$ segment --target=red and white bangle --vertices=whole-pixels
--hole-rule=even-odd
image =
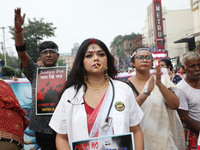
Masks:
[[[23,28],[22,27],[18,28],[15,27],[14,29],[15,33],[17,33],[22,32]]]
[[[179,119],[184,120],[189,118],[189,116],[184,116],[186,117],[182,117]]]

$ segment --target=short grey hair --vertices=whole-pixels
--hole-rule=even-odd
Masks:
[[[181,56],[180,61],[183,66],[186,67],[185,64],[186,61],[189,60],[196,60],[200,58],[200,53],[199,53],[195,51],[189,51],[185,53]]]

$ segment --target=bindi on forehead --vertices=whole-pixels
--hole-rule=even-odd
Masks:
[[[96,51],[102,48],[98,45],[96,44],[91,44],[90,46],[89,44],[88,50]]]
[[[96,47],[93,43],[92,48],[95,52],[96,48]]]

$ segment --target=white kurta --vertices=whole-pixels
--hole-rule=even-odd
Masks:
[[[200,93],[200,89],[196,89],[190,86],[185,80],[184,78],[182,81],[177,84],[177,88],[178,87],[180,91],[179,94],[179,98],[180,102],[179,109],[180,109],[188,111],[188,113],[189,117],[196,121],[200,126],[200,103],[199,99]]]
[[[83,102],[83,87],[81,87],[79,91],[75,97],[74,96],[76,91],[73,85],[73,87],[68,88],[63,94],[59,103],[53,115],[49,125],[53,129],[58,133],[61,134],[68,134],[69,144],[73,141],[88,139],[89,138],[87,124],[87,118],[85,108]],[[143,115],[143,113],[136,101],[133,93],[131,88],[126,84],[120,81],[114,80],[112,80],[114,85],[115,92],[115,96],[111,111],[112,117],[112,121],[114,132],[115,135],[120,134],[122,134],[130,132],[130,127],[138,125],[142,119]],[[109,88],[107,93],[108,97],[112,97],[112,86],[110,82],[109,84]],[[123,108],[120,112],[119,108],[117,111],[117,104],[120,104],[119,103],[124,105],[124,110]],[[107,110],[106,113],[101,116],[106,116],[107,114]],[[102,117],[104,122],[105,117]],[[101,125],[103,122],[100,122]]]

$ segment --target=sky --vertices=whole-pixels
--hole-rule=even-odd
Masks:
[[[55,33],[55,37],[46,38],[43,40],[51,40],[58,44],[60,53],[70,53],[75,43],[81,44],[85,39],[90,38],[96,38],[102,40],[109,48],[111,43],[116,36],[120,35],[124,36],[133,33],[142,33],[142,28],[147,17],[147,9],[148,5],[153,1],[151,0],[1,0],[0,19],[1,17],[0,25],[0,42],[3,42],[3,31],[1,27],[5,27],[5,46],[8,53],[12,55],[16,55],[14,44],[14,40],[11,39],[11,35],[9,32],[8,26],[14,26],[14,9],[21,6],[22,13],[26,13],[25,24],[28,22],[28,18],[31,19],[35,18],[39,20],[44,17],[44,22],[49,22],[53,23],[53,27],[56,27]],[[162,0],[162,6],[165,6],[167,10],[190,9],[190,0]]]

